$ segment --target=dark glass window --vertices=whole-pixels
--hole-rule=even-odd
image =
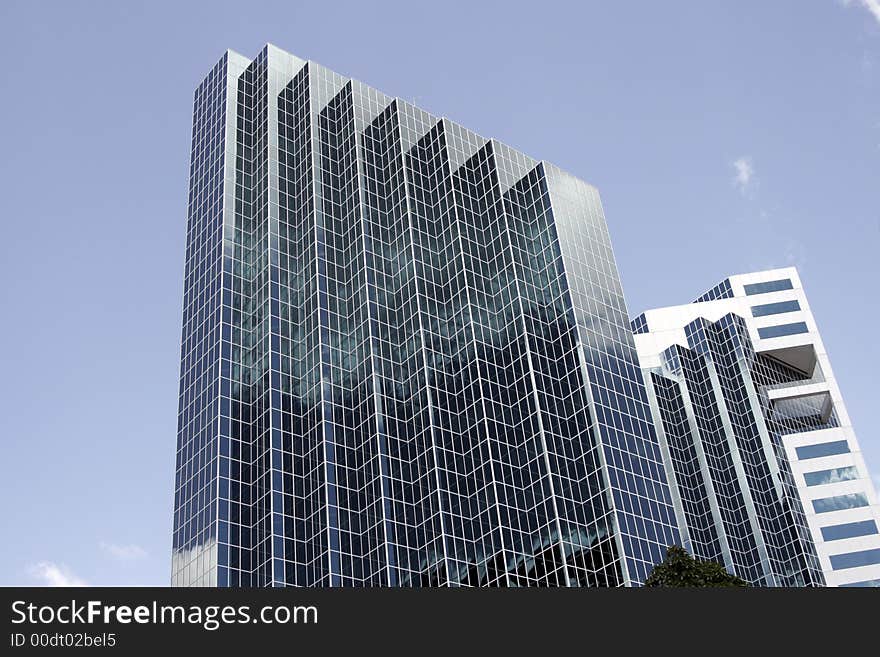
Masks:
[[[732,298],[734,295],[728,278],[726,279],[702,295],[693,302],[698,303],[721,299]]]
[[[879,533],[875,520],[866,520],[825,527],[820,528],[825,541],[830,541],[870,535]]]
[[[815,458],[846,453],[850,451],[848,444],[846,440],[835,441],[804,446],[796,448],[796,453],[799,460],[803,460]]]
[[[833,570],[839,570],[877,564],[880,563],[880,549],[871,549],[862,551],[849,553],[838,555],[832,555],[830,559]]]
[[[779,280],[769,281],[752,284],[748,284],[744,286],[745,293],[748,295],[752,295],[772,292],[777,291],[793,289],[793,286],[790,279],[781,279]]]
[[[791,300],[779,302],[759,305],[751,307],[752,317],[758,317],[797,311],[801,309],[798,300]]]
[[[758,329],[759,336],[763,339],[804,333],[808,332],[807,325],[803,322],[763,327]]]
[[[648,328],[645,314],[642,313],[631,321],[631,327],[634,334],[643,334],[648,332]]]

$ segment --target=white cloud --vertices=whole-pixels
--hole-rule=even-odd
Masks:
[[[55,587],[71,587],[88,586],[87,582],[74,574],[63,564],[57,564],[53,562],[44,561],[33,565],[28,569],[31,576],[40,581],[42,586]]]
[[[100,546],[101,550],[111,557],[119,561],[135,561],[146,557],[147,553],[145,549],[135,544],[125,545],[121,545],[101,541]]]
[[[880,0],[855,0],[856,3],[868,10],[880,24]],[[841,0],[841,4],[846,7],[848,7],[854,4],[854,0]]]
[[[731,162],[735,172],[734,183],[741,193],[745,195],[753,188],[755,181],[755,172],[751,157],[747,156],[743,156]]]

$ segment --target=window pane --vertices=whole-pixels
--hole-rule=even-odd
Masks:
[[[868,550],[838,555],[834,555],[830,556],[831,563],[834,570],[838,570],[858,567],[880,563],[880,549]]]
[[[830,541],[870,535],[879,533],[874,519],[865,521],[855,522],[820,528],[825,541]]]
[[[795,323],[765,327],[762,327],[758,329],[759,336],[764,339],[768,338],[799,334],[808,332],[807,326],[803,321]]]
[[[846,453],[850,451],[846,440],[830,442],[804,446],[796,448],[796,453],[799,460],[802,460]]]
[[[745,294],[752,295],[783,290],[794,289],[790,279],[781,279],[777,280],[744,285]]]
[[[868,501],[866,497],[863,493],[853,493],[850,494],[813,500],[813,506],[816,513],[823,513],[846,509],[862,507],[868,505]]]
[[[807,486],[813,486],[846,481],[858,479],[858,472],[856,468],[852,466],[847,467],[838,468],[806,473],[804,475],[805,481]]]
[[[754,306],[751,309],[753,317],[758,317],[797,311],[801,309],[797,300],[793,300]]]

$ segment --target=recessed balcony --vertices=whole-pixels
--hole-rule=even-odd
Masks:
[[[817,361],[817,357],[814,345],[810,344],[800,345],[768,350],[759,350],[759,352],[780,361],[797,370],[804,373],[805,378],[810,378],[816,368]]]
[[[833,404],[828,383],[823,381],[817,382],[808,380],[803,382],[794,382],[772,387],[767,389],[768,398],[771,404],[771,412],[774,420],[820,418],[822,422],[827,422],[833,410]]]

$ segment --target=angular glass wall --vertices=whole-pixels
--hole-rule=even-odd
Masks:
[[[197,94],[193,186],[202,190],[202,151],[217,140],[223,155],[208,164],[214,187],[213,232],[206,236],[198,199],[190,208],[188,251],[212,258],[188,266],[183,382],[192,385],[189,331],[211,336],[213,350],[204,352],[204,391],[181,398],[182,413],[205,415],[195,457],[191,424],[182,424],[175,524],[175,585],[249,586],[614,586],[639,583],[679,536],[601,205],[594,189],[553,167],[269,45],[256,58],[220,75],[226,87],[209,86],[219,117],[210,133],[198,127],[209,120]],[[194,325],[189,320],[203,297],[212,301]],[[208,544],[208,557],[192,556]],[[203,468],[189,484],[196,463]]]

